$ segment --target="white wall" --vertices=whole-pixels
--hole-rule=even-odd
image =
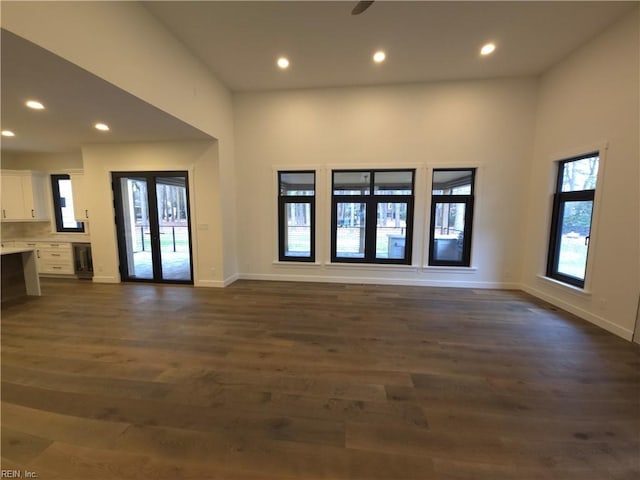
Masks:
[[[198,142],[168,142],[113,145],[95,145],[83,147],[84,177],[88,191],[92,192],[89,202],[92,248],[95,275],[93,281],[105,283],[119,282],[117,239],[114,221],[113,198],[111,187],[111,172],[186,170],[189,176],[192,240],[194,268],[194,285],[199,286],[223,286],[225,279],[223,275],[223,254],[222,221],[216,186],[218,182],[218,154],[216,142]]]
[[[59,153],[26,153],[2,155],[2,169],[28,170],[33,170],[47,172],[63,172],[74,169],[82,169],[82,155],[80,151],[75,152]]]
[[[526,290],[630,340],[634,326],[639,289],[639,161],[640,114],[639,107],[639,15],[638,9],[574,53],[541,78],[533,161],[530,176],[527,246],[523,256],[523,283]],[[603,152],[602,171],[597,188],[588,271],[589,294],[582,294],[566,287],[554,284],[543,278],[548,242],[552,194],[555,178],[554,162],[572,155],[587,153],[606,144],[609,148]]]
[[[533,137],[537,82],[532,78],[376,87],[237,94],[234,98],[236,124],[240,268],[242,277],[463,286],[515,286],[518,280],[523,235],[521,218]],[[387,168],[418,166],[418,177],[414,229],[413,268],[393,266],[329,265],[330,168]],[[427,262],[426,234],[430,167],[456,167],[479,166],[475,210],[471,269],[422,269]],[[274,168],[290,169],[310,166],[319,168],[320,175],[317,199],[317,265],[277,264],[277,245]]]
[[[233,201],[235,189],[233,118],[231,94],[199,60],[179,42],[138,2],[5,2],[1,3],[2,27],[45,48],[218,139],[218,157],[216,162],[219,178],[211,178],[207,188],[217,195],[223,221],[222,237],[225,260],[220,267],[224,278],[231,279],[237,273],[235,231],[235,205]]]

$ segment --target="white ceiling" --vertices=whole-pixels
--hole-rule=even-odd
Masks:
[[[350,12],[356,2],[269,2],[155,1],[142,4],[157,18],[221,80],[234,92],[279,89],[383,84],[540,74],[637,5],[633,2],[376,2],[362,15],[352,16]],[[1,40],[2,128],[15,130],[17,137],[2,140],[2,152],[60,152],[78,150],[81,144],[96,143],[210,138],[198,130],[78,67],[23,39],[3,30]],[[29,111],[22,104],[30,97],[41,99],[49,107],[43,112]],[[491,57],[481,59],[477,50],[489,39],[499,47]],[[376,49],[385,49],[389,58],[382,65],[374,65],[370,57]],[[287,55],[291,61],[290,69],[282,72],[275,67],[278,55]],[[97,120],[114,125],[106,136],[92,128]]]
[[[114,143],[138,141],[160,141],[194,139],[211,139],[206,134],[69,62],[3,29],[1,35],[1,126],[17,134],[12,138],[2,137],[2,152],[33,153],[43,153],[79,151],[80,145],[96,143]],[[36,111],[24,107],[27,99],[37,99],[45,104],[46,110]],[[96,122],[103,122],[111,126],[111,131],[103,134],[93,127]]]
[[[349,13],[357,2],[259,2],[163,1],[144,3],[147,8],[233,91],[239,91],[382,84],[540,74],[599,32],[627,11],[635,7],[636,2],[423,2],[377,1],[361,15],[354,16]],[[498,48],[490,58],[480,58],[479,49],[487,41],[494,41]],[[376,49],[386,50],[388,60],[381,65],[374,64],[370,58]],[[292,66],[286,71],[277,70],[275,62],[278,55],[287,55]]]

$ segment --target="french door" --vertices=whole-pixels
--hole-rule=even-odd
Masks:
[[[165,283],[193,283],[189,207],[188,173],[183,171],[174,172],[112,172],[112,181],[114,196],[121,277],[122,281],[139,281]]]

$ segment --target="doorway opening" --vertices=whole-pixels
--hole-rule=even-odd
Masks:
[[[138,281],[162,283],[178,283],[193,284],[188,178],[187,171],[173,171],[171,172],[114,172],[112,175],[121,277],[122,281]]]

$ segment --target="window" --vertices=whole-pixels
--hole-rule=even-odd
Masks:
[[[411,264],[411,257],[415,170],[337,170],[332,172],[332,262]]]
[[[84,232],[84,223],[76,221],[74,212],[71,180],[69,175],[64,174],[60,175],[51,175],[54,211],[56,223],[56,232]]]
[[[280,171],[278,175],[279,192],[278,197],[279,237],[279,261],[315,262],[315,171]]]
[[[429,266],[455,266],[466,267],[470,266],[474,191],[475,169],[434,169],[432,180],[432,193],[429,256]]]
[[[558,162],[558,172],[556,190],[554,196],[547,270],[547,276],[571,285],[584,288],[594,200],[599,162],[598,151],[587,155],[569,159]]]

